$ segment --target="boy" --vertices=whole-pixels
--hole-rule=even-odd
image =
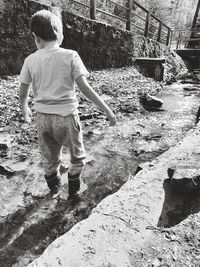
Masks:
[[[80,188],[80,181],[81,175],[85,162],[85,152],[83,142],[82,132],[78,112],[78,102],[75,93],[75,81],[81,92],[90,100],[105,112],[110,121],[110,126],[116,125],[116,117],[106,104],[102,101],[98,94],[91,88],[86,79],[88,73],[84,65],[76,51],[60,48],[63,38],[63,32],[61,19],[50,11],[42,10],[33,15],[30,22],[30,29],[38,50],[26,58],[19,77],[20,87],[19,98],[24,118],[26,122],[30,122],[31,111],[28,107],[28,97],[30,84],[32,84],[34,99],[34,107],[37,114],[36,118],[38,133],[38,141],[43,158],[43,162],[46,182],[52,194],[57,194],[60,186],[60,176],[59,171],[63,146],[67,146],[70,152],[71,162],[68,174],[68,186],[69,199],[74,199],[78,196],[78,192]]]

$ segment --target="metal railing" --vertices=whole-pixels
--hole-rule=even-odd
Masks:
[[[197,29],[176,29],[172,30],[172,35],[170,43],[170,47],[173,49],[179,49],[192,48],[196,48],[197,45],[200,49],[200,28],[195,28]]]
[[[148,10],[138,3],[136,1],[128,0],[125,5],[123,5],[116,3],[111,0],[70,0],[69,4],[76,12],[80,12],[81,14],[94,20],[106,21],[113,24],[114,23],[119,27],[124,28],[129,31],[136,33],[157,41],[164,44],[169,45],[171,36],[171,29],[158,18],[152,14]],[[112,18],[112,20],[108,18]]]

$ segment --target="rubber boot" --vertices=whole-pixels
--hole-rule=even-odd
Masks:
[[[68,191],[69,197],[68,195],[68,200],[77,200],[79,199],[79,195],[78,191],[80,190],[80,174],[72,175],[68,174]]]
[[[45,174],[45,179],[50,190],[51,194],[57,194],[60,188],[60,178],[57,173],[55,173],[50,176],[46,176]]]

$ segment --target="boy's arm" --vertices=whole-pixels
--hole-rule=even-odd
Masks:
[[[90,100],[106,113],[107,116],[110,121],[110,126],[114,126],[116,123],[116,118],[114,114],[111,110],[100,97],[92,88],[88,83],[86,78],[83,74],[76,79],[76,82],[81,92]]]
[[[19,92],[19,101],[22,109],[22,113],[26,122],[30,122],[31,121],[30,117],[31,115],[31,111],[28,106],[28,98],[30,86],[30,84],[25,84],[21,83],[20,85]]]

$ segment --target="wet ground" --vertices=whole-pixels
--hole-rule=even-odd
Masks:
[[[2,159],[0,171],[1,194],[0,245],[0,261],[2,267],[15,266],[19,267],[25,266],[39,256],[48,245],[59,236],[63,234],[78,222],[88,217],[95,206],[106,196],[115,192],[138,170],[139,165],[141,169],[145,163],[151,161],[176,144],[185,136],[188,130],[195,126],[195,118],[199,104],[199,97],[200,87],[186,84],[174,84],[170,86],[165,86],[156,96],[163,100],[163,107],[159,110],[150,112],[134,104],[137,94],[124,89],[116,93],[116,97],[104,93],[104,97],[112,105],[118,109],[118,125],[112,128],[108,127],[101,114],[93,112],[93,124],[82,117],[85,143],[87,154],[87,163],[83,174],[83,178],[88,188],[82,195],[81,202],[74,206],[67,202],[67,182],[68,154],[64,151],[62,170],[62,187],[59,198],[53,199],[49,196],[43,177],[41,158],[36,143],[22,144],[16,142],[15,133],[10,130],[5,132],[6,126],[1,127],[2,152],[6,154]],[[160,220],[162,226],[171,226],[179,223],[180,215],[176,218],[168,217],[163,213]],[[180,198],[168,195],[168,197],[174,199],[174,203],[182,205],[182,212],[187,213],[187,198],[179,204]],[[146,81],[139,80],[140,85],[146,85]],[[83,109],[88,104],[83,102]],[[84,109],[82,114],[86,114]],[[9,145],[10,140],[14,140]],[[2,146],[7,144],[7,148]]]

